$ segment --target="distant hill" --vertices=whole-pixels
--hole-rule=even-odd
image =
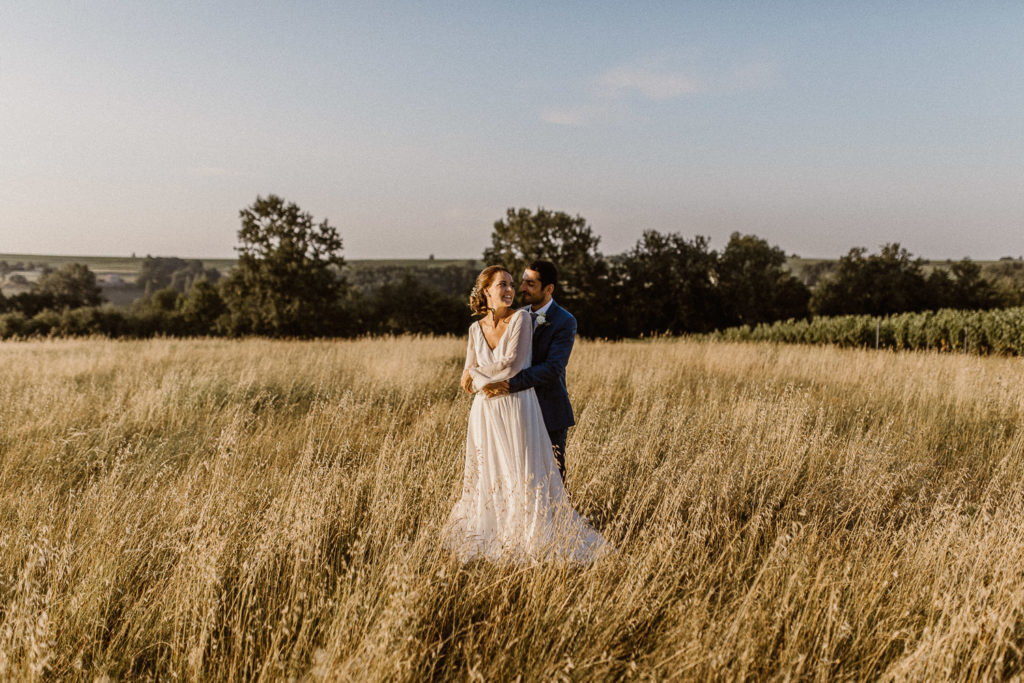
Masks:
[[[140,269],[145,257],[83,256],[20,254],[0,253],[0,261],[6,261],[9,266],[32,264],[37,270],[44,265],[55,269],[66,263],[83,263],[99,276],[116,274],[127,280],[135,277]],[[427,267],[470,264],[483,266],[479,260],[473,259],[346,259],[347,265],[352,268],[383,266],[395,267],[408,266]],[[236,259],[199,258],[205,267],[217,269],[225,273],[235,265]]]
[[[67,263],[83,263],[95,273],[101,285],[103,296],[116,306],[127,306],[143,295],[142,289],[135,286],[135,280],[146,257],[79,256],[0,253],[0,262],[6,262],[7,266],[4,273],[0,273],[0,290],[7,296],[30,290],[30,285],[21,282],[31,283],[40,276],[44,267],[56,269]],[[364,259],[346,260],[345,271],[351,281],[359,282],[375,276],[374,272],[411,268],[419,270],[452,266],[461,266],[479,269],[483,267],[483,262],[475,259],[446,259],[426,258],[422,259]],[[215,268],[225,274],[237,263],[237,259],[199,259],[206,268]]]
[[[31,254],[10,254],[0,253],[0,261],[5,261],[12,266],[19,263],[39,266],[45,264],[54,269],[70,262],[83,263],[98,275],[116,274],[125,279],[133,278],[141,267],[144,257],[90,256],[45,255]],[[347,266],[353,269],[368,267],[440,267],[452,265],[469,265],[483,267],[484,263],[478,259],[428,259],[346,259]],[[807,268],[827,263],[835,263],[839,259],[813,258],[804,258],[795,256],[788,259],[787,268],[799,277]],[[216,268],[225,273],[236,264],[236,259],[200,258],[205,267]],[[958,259],[925,259],[926,268],[946,267]],[[997,262],[992,260],[975,260],[982,266]]]

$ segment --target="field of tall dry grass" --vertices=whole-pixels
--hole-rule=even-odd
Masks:
[[[463,339],[394,339],[278,343],[264,340],[48,341],[0,344],[0,678],[243,680],[463,680],[724,679],[917,680],[1002,678],[1020,675],[1024,662],[1024,365],[1019,359],[670,340],[636,343],[579,342],[568,372],[578,423],[568,442],[569,489],[577,506],[620,550],[594,566],[473,563],[462,566],[438,546],[439,530],[459,492],[469,398],[458,391]]]

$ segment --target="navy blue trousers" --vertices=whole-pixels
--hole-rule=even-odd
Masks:
[[[552,431],[548,431],[553,448],[555,460],[561,475],[564,485],[566,481],[565,452],[568,428],[560,430]]]

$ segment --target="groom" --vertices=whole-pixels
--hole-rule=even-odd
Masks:
[[[498,396],[534,387],[538,398],[546,428],[553,446],[554,456],[564,483],[566,478],[564,455],[568,430],[575,422],[565,383],[565,371],[572,349],[577,327],[576,319],[552,299],[557,282],[557,270],[550,261],[539,260],[531,263],[525,269],[520,289],[523,302],[529,305],[534,322],[532,345],[532,365],[509,380],[486,385],[482,391],[488,396]]]

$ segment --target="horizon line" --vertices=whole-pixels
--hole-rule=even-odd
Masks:
[[[12,253],[0,253],[0,260],[7,260],[17,258],[22,260],[46,258],[69,259],[112,259],[143,260],[148,257],[153,258],[178,258],[188,260],[213,261],[236,261],[238,256],[196,256],[175,254],[171,255],[160,255],[146,254],[142,256],[131,254],[127,255],[109,254],[85,254],[27,253],[10,252]],[[437,256],[429,257],[383,256],[353,257],[343,255],[344,261],[484,261],[480,256]],[[965,258],[972,261],[1024,260],[1024,256],[1005,255],[993,258],[977,258],[969,256],[953,257],[931,257],[915,254],[913,258],[919,258],[928,262],[959,261]],[[796,259],[808,261],[837,261],[847,254],[843,253],[837,256],[807,256],[795,254],[787,254],[787,260]],[[627,252],[616,254],[604,254],[605,257],[621,256]]]

